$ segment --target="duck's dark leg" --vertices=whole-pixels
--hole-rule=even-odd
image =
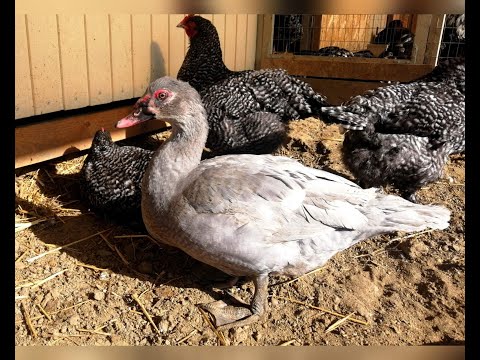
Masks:
[[[229,306],[220,300],[212,303],[199,305],[205,310],[209,312],[214,316],[216,325],[219,330],[226,330],[235,327],[249,325],[263,319],[267,308],[268,284],[268,274],[258,276],[254,279],[255,293],[252,301],[251,308]]]

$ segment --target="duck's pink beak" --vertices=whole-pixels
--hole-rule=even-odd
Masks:
[[[133,112],[128,115],[117,122],[116,127],[117,128],[125,128],[137,125],[137,124],[150,120],[154,119],[154,115],[144,114],[141,110],[137,113]]]

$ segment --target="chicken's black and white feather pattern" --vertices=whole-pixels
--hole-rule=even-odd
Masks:
[[[334,118],[350,130],[345,136],[343,151],[345,163],[359,180],[366,186],[375,186],[393,184],[409,197],[419,188],[438,179],[450,154],[463,152],[465,148],[465,66],[464,59],[451,59],[440,64],[430,73],[419,79],[408,83],[385,86],[354,97],[342,105],[335,107],[325,107],[323,111],[325,115]]]
[[[95,210],[109,218],[118,220],[122,219],[135,221],[141,221],[140,205],[141,201],[141,182],[147,166],[153,155],[153,151],[133,146],[120,146],[113,142],[110,133],[102,129],[96,132],[88,155],[84,162],[81,172],[81,191],[83,196]]]
[[[190,46],[176,78],[187,82],[199,92],[207,112],[210,129],[207,145],[215,154],[238,153],[269,153],[276,149],[283,141],[286,134],[285,123],[290,120],[319,115],[321,107],[327,105],[326,98],[312,89],[310,85],[280,69],[233,71],[229,70],[224,63],[217,30],[210,21],[199,16],[187,16],[183,22],[188,35],[190,31]]]

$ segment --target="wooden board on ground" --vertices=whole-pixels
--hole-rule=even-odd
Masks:
[[[132,111],[132,105],[126,105],[117,108],[86,114],[75,115],[55,120],[47,121],[25,126],[20,126],[15,129],[15,168],[22,167],[51,159],[90,148],[93,137],[96,131],[103,127],[110,132],[114,141],[120,140],[165,127],[164,121],[150,121],[130,128],[122,129],[117,129],[114,127],[117,121]]]

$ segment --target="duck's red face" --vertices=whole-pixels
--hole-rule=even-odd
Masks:
[[[154,91],[152,96],[151,93],[154,90],[150,90],[135,103],[133,112],[117,122],[116,128],[125,128],[133,126],[143,122],[157,118],[159,115],[160,108],[164,107],[171,102],[175,95],[170,91],[164,88],[161,88]]]
[[[149,102],[152,97],[148,94],[138,100],[134,106],[134,111],[116,123],[116,128],[124,128],[136,125],[142,122],[153,119],[154,115],[149,109]]]
[[[184,28],[185,31],[188,37],[191,38],[195,36],[198,33],[197,24],[194,19],[194,15],[193,14],[189,14],[176,26],[179,27]]]

